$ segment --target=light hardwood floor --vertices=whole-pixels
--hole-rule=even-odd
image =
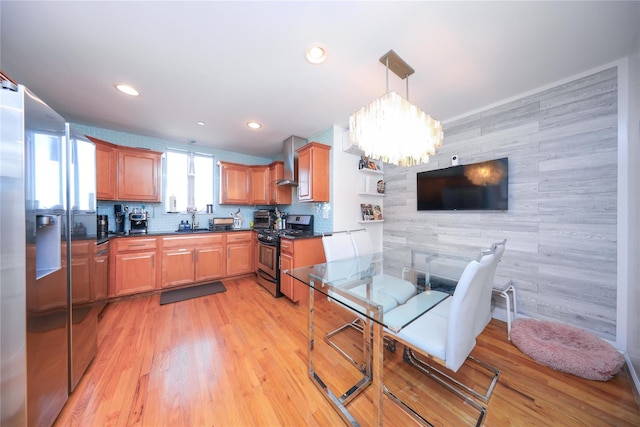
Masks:
[[[226,292],[160,307],[158,294],[125,300],[109,305],[100,320],[98,354],[57,420],[55,426],[338,426],[345,424],[307,376],[307,309],[291,304],[285,298],[275,299],[248,277],[224,281]],[[524,355],[506,339],[506,324],[493,319],[481,336],[472,354],[501,370],[501,376],[488,406],[485,426],[639,426],[640,410],[634,396],[628,372],[624,369],[610,382],[588,381],[540,366]],[[421,393],[423,398],[402,397],[424,403],[427,418],[439,427],[465,425],[466,417],[456,407],[454,400],[444,390],[402,361],[401,350],[395,353],[385,352],[385,369],[394,374],[387,377],[388,387],[402,392]],[[329,369],[339,378],[350,378],[354,369],[334,352],[318,349],[318,365]],[[373,410],[370,389],[348,406],[364,427],[369,425]],[[390,400],[384,399],[384,425],[398,426],[415,425],[414,421]],[[333,312],[336,324],[352,317],[331,305],[320,305],[318,309]],[[318,329],[331,328],[320,320],[318,314]]]

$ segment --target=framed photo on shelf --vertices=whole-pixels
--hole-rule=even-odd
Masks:
[[[376,160],[370,159],[366,156],[362,156],[359,163],[359,169],[380,170],[380,166],[378,162]]]
[[[383,220],[382,210],[380,205],[375,205],[373,208],[373,212],[374,220]]]
[[[362,220],[365,221],[369,221],[374,219],[374,213],[373,208],[371,204],[364,204],[364,203],[359,206],[361,206],[361,210]]]

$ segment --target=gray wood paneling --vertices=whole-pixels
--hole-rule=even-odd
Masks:
[[[544,319],[553,319],[589,329],[606,339],[615,340],[616,328],[617,198],[617,68],[613,67],[445,124],[443,146],[428,164],[407,168],[385,165],[385,211],[384,246],[406,244],[445,254],[454,254],[472,257],[492,243],[507,238],[507,247],[497,272],[497,281],[513,280],[518,290],[518,309],[524,315]],[[418,212],[416,208],[416,172],[448,167],[453,154],[458,155],[462,164],[503,157],[509,157],[509,210],[505,212]],[[503,305],[499,297],[495,303]]]

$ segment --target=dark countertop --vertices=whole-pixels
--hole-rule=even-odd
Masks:
[[[195,231],[162,231],[152,232],[144,234],[109,234],[108,236],[102,237],[97,239],[98,244],[103,243],[111,239],[133,237],[145,237],[168,236],[175,236],[182,235],[186,236],[195,235],[204,235],[214,233],[226,233],[241,232],[254,231],[249,228],[240,228],[242,229],[221,230],[217,230],[213,231],[206,229],[198,229]]]
[[[293,235],[288,235],[282,236],[283,239],[296,240],[306,239],[317,238],[322,237],[322,233],[315,233],[312,235],[303,235],[299,236]]]

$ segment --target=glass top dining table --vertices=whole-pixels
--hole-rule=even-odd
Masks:
[[[439,258],[436,254],[421,252],[425,264],[417,267],[414,250],[403,247],[376,253],[297,268],[285,272],[291,276],[358,314],[380,324],[393,332],[397,332],[430,309],[451,295],[445,292],[429,290],[431,260]]]
[[[406,247],[401,247],[361,256],[282,271],[309,287],[309,316],[308,357],[309,375],[347,423],[356,426],[361,425],[349,412],[346,407],[363,389],[371,385],[374,389],[374,408],[372,425],[382,425],[383,378],[384,331],[398,332],[423,314],[450,297],[450,293],[431,290],[432,266],[445,259],[434,253]],[[365,361],[360,369],[364,377],[342,395],[331,391],[314,367],[314,349],[315,345],[314,316],[320,315],[313,310],[317,297],[338,304],[357,315],[362,325],[362,351]],[[469,260],[456,259],[454,263],[449,263],[447,275],[454,281]]]

